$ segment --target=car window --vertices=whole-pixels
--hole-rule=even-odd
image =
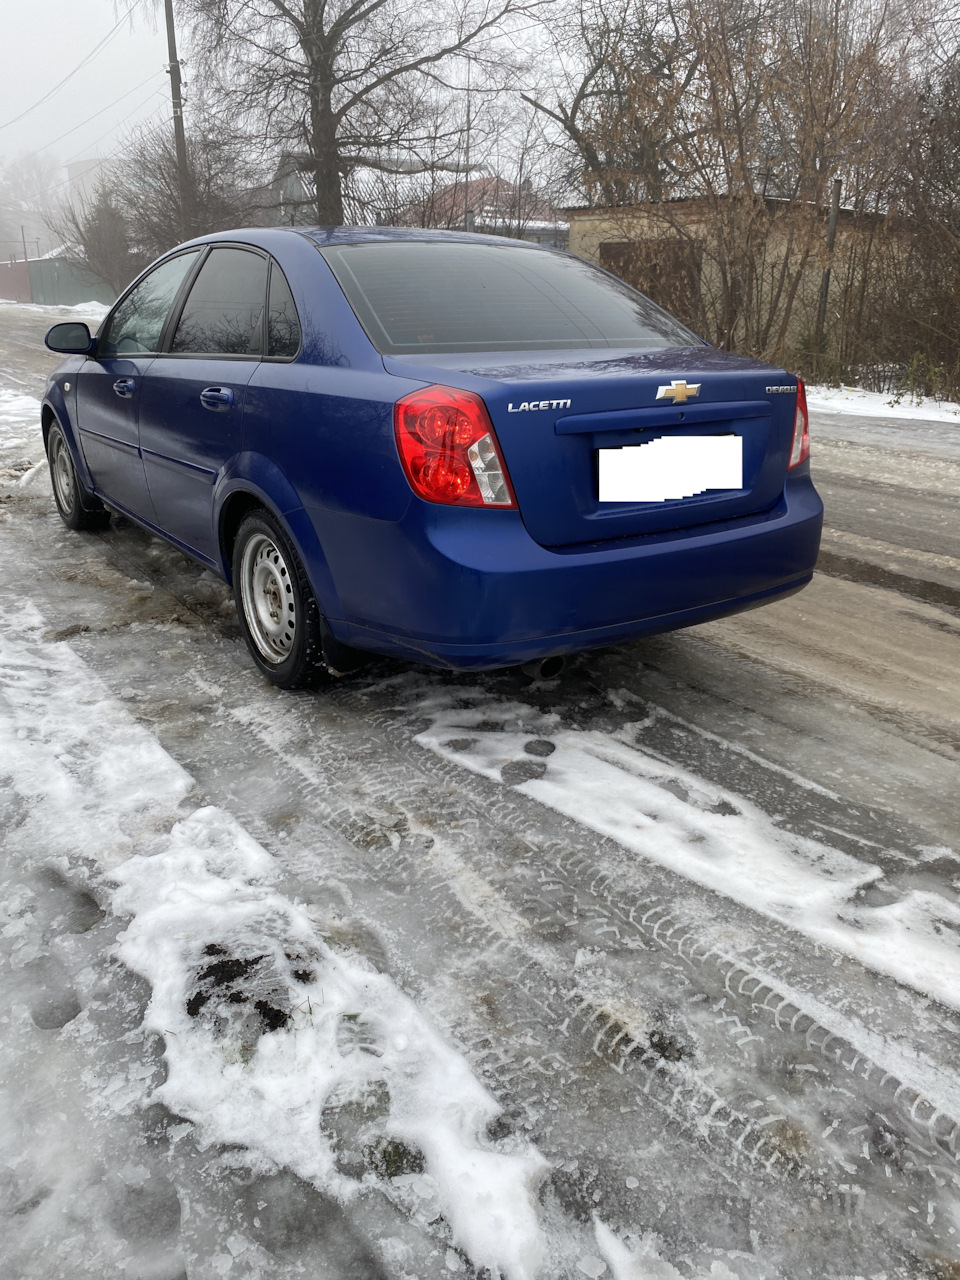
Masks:
[[[243,249],[225,247],[213,249],[204,263],[191,289],[177,325],[171,348],[174,353],[191,354],[259,356],[261,349],[261,329],[267,289],[267,261],[260,255]]]
[[[151,271],[119,304],[108,321],[105,329],[98,341],[98,355],[103,356],[152,353],[158,352],[161,335],[171,306],[188,272],[195,265],[200,249],[186,252],[164,262]]]
[[[528,248],[459,242],[383,242],[324,248],[323,253],[373,344],[383,353],[450,352],[621,347],[644,350],[702,345],[701,340],[643,295],[579,258]]]
[[[289,286],[279,266],[272,261],[271,268],[268,309],[268,355],[272,357],[294,357],[298,352],[301,341],[300,323]]]

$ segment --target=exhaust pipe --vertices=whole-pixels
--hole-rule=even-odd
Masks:
[[[532,661],[521,666],[521,671],[532,679],[553,679],[560,675],[566,664],[566,659],[562,656],[552,656]]]

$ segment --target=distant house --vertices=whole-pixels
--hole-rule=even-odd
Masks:
[[[266,186],[258,188],[250,193],[254,204],[259,206],[260,211],[258,220],[263,226],[280,225],[316,225],[316,209],[304,176],[309,157],[297,153],[283,152],[271,180]]]
[[[824,267],[829,264],[826,247],[827,209],[775,197],[743,198],[719,196],[710,199],[688,198],[623,206],[570,207],[563,210],[570,224],[570,251],[621,277],[694,328],[706,321],[712,334],[741,349],[768,351],[798,346],[813,332]],[[834,259],[834,297],[839,295],[841,280],[854,284],[867,277],[879,253],[896,240],[882,215],[859,214],[840,208]]]
[[[401,210],[396,220],[398,225],[458,229],[519,239],[564,249],[568,244],[569,224],[554,207],[535,193],[529,181],[517,185],[495,175],[446,184]]]

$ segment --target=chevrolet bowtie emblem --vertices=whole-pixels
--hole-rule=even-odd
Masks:
[[[685,403],[689,398],[698,397],[702,384],[687,384],[684,380],[674,380],[668,385],[658,386],[656,400],[670,399],[676,404]]]

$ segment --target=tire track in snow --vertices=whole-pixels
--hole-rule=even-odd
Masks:
[[[861,1154],[857,1165],[850,1166],[848,1153],[841,1150],[822,1167],[804,1171],[803,1162],[777,1144],[776,1136],[785,1137],[788,1144],[794,1136],[788,1121],[785,1130],[762,1132],[785,1118],[768,1112],[752,1115],[696,1080],[691,1081],[656,1056],[639,1053],[634,1045],[613,1055],[593,1024],[597,1014],[591,1009],[577,1028],[588,1049],[600,1057],[611,1057],[622,1072],[626,1055],[646,1077],[643,1094],[695,1139],[707,1133],[718,1142],[722,1156],[766,1174],[777,1174],[795,1178],[800,1174],[822,1187],[826,1179],[833,1182],[835,1191],[826,1194],[846,1212],[863,1198],[863,1189],[848,1176],[870,1165],[873,1156]],[[335,746],[313,740],[306,755],[301,750],[305,737],[303,716],[273,707],[262,719],[249,707],[231,707],[227,713],[254,735],[289,768],[296,770],[317,796],[326,796],[337,782],[341,789],[349,789],[351,777],[342,741]],[[417,820],[415,772],[407,754],[391,763],[384,759],[384,752],[372,743],[367,725],[362,757],[377,759],[377,779],[365,778],[367,798],[384,816],[403,811]],[[555,1037],[559,1028],[571,1026],[571,1007],[562,1016],[545,994],[559,986],[556,972],[537,973],[537,964],[523,948],[507,967],[511,982],[526,989],[530,1005],[552,1013],[544,1030]],[[496,848],[498,837],[487,830],[492,814],[501,824],[499,839],[531,835],[518,820],[514,798],[501,795],[492,803],[489,791],[477,808],[471,839],[462,846],[461,853],[479,844]],[[465,927],[468,949],[499,947],[514,949],[518,944],[515,938],[504,939],[492,924],[489,918],[469,921]],[[566,869],[572,882],[589,883],[596,908],[596,887],[607,879],[603,871],[580,852],[569,855]],[[426,798],[430,813],[429,824],[435,828],[444,817],[454,826],[462,819],[466,797],[459,786],[454,797],[439,805],[434,794]],[[388,836],[397,832],[388,824],[379,826],[379,843],[385,850],[379,868],[386,874],[397,876],[400,848],[391,847]],[[364,820],[346,808],[347,823],[340,833],[369,847],[378,841]],[[939,1151],[924,1149],[915,1153],[927,1162],[921,1166],[914,1165],[898,1173],[930,1173],[935,1186],[947,1183],[950,1177],[932,1168]],[[816,1032],[810,1035],[813,1019],[808,1017],[807,1024],[789,1029],[797,1036],[802,1030],[804,1048],[818,1044]],[[545,853],[556,853],[530,842],[527,855],[540,864]],[[652,940],[659,945],[664,923],[663,918],[648,923]],[[449,870],[437,876],[436,891],[451,890]],[[510,883],[506,881],[487,890],[487,905]],[[717,960],[707,947],[697,959],[708,968]],[[582,993],[567,992],[566,997],[572,1005],[584,1006]],[[618,924],[610,915],[595,920],[602,930]],[[774,1017],[770,1019],[774,1029],[785,1035],[788,1027]],[[434,925],[441,929],[449,920],[449,907]],[[329,820],[337,825],[333,808],[321,801]],[[501,919],[512,914],[498,905],[493,915]],[[916,1144],[916,1135],[908,1135],[905,1145]],[[534,1076],[527,1084],[536,1094],[536,1081]],[[728,974],[735,961],[726,956]],[[415,879],[413,866],[404,873]],[[830,1164],[841,1167],[831,1176]],[[837,1125],[828,1120],[827,1128],[832,1131]],[[929,1207],[920,1195],[925,1213]],[[463,904],[455,889],[452,896]],[[847,1128],[863,1128],[848,1122]],[[763,1101],[753,1097],[754,1106]],[[536,973],[529,981],[524,976]],[[822,1040],[829,1035],[824,1028]]]

